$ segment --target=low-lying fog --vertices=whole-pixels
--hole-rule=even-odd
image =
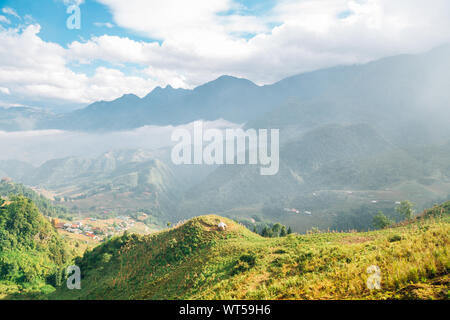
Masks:
[[[40,130],[13,132],[0,131],[0,160],[19,160],[35,165],[39,165],[48,160],[72,156],[89,157],[93,157],[110,150],[143,148],[146,149],[156,149],[172,145],[171,139],[171,135],[174,130],[178,128],[183,128],[193,131],[193,123],[180,126],[146,126],[128,131],[122,131],[103,133],[98,133],[76,132],[56,130]],[[219,129],[236,128],[242,126],[223,120],[217,120],[215,121],[205,121],[203,124],[204,128],[215,128]]]

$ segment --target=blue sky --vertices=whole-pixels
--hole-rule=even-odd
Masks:
[[[57,0],[0,0],[0,8],[6,7],[13,8],[20,17],[30,15],[34,21],[41,25],[40,37],[46,41],[55,42],[61,45],[66,46],[76,40],[88,39],[94,36],[100,36],[104,34],[116,35],[122,37],[128,37],[135,40],[142,41],[160,41],[162,40],[149,37],[138,32],[118,26],[113,22],[113,16],[107,6],[94,0],[85,0],[79,5],[82,17],[81,18],[82,24],[80,29],[69,30],[66,26],[66,20],[71,15],[66,13],[67,5],[71,1]],[[274,6],[277,1],[271,0],[240,0],[235,2],[241,5],[242,7],[220,13],[222,15],[228,15],[236,13],[244,15],[252,15],[261,16],[268,13]],[[9,19],[15,24],[23,23],[21,18],[13,17]],[[109,28],[106,24],[110,24]]]
[[[0,0],[0,107],[28,106],[67,111],[100,100],[111,100],[128,93],[144,96],[157,86],[192,88],[225,74],[246,78],[260,85],[275,82],[285,77],[304,72],[337,65],[363,63],[382,57],[398,54],[422,52],[450,41],[450,2],[446,0],[428,2],[418,0],[162,0]],[[73,3],[79,4],[81,15],[81,29],[68,30],[66,8]]]
[[[66,13],[68,7],[63,0],[0,0],[0,8],[6,7],[13,8],[21,18],[29,14],[34,21],[41,25],[40,37],[46,41],[55,42],[61,45],[66,46],[70,43],[76,40],[88,39],[94,36],[100,36],[104,34],[111,34],[123,37],[129,37],[138,40],[150,40],[148,38],[126,29],[117,26],[113,24],[113,17],[107,6],[93,0],[87,0],[79,5],[81,13],[81,28],[69,30],[66,26],[66,21],[70,15]],[[12,16],[10,20],[15,24],[23,23],[23,19]],[[112,27],[94,25],[97,23],[110,23]]]

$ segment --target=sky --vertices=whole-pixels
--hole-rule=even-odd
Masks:
[[[129,93],[144,96],[156,87],[192,88],[225,74],[249,79],[259,85],[272,83],[292,75],[337,65],[357,64],[396,54],[424,52],[440,45],[450,42],[450,0],[204,0],[0,0],[0,107],[28,106],[64,112],[101,100],[112,100]],[[66,11],[71,5],[80,9],[80,29],[69,29],[66,22],[73,14]]]

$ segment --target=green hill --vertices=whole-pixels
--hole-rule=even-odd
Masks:
[[[69,211],[66,207],[54,205],[50,200],[27,187],[22,184],[15,183],[11,181],[0,181],[0,197],[7,197],[11,195],[20,195],[25,197],[31,200],[37,207],[40,212],[44,215],[54,217],[59,217],[64,218],[70,216]]]
[[[324,233],[316,232],[305,235],[292,234],[285,237],[263,238],[234,221],[214,215],[197,217],[171,229],[147,236],[125,235],[103,244],[76,260],[82,271],[82,290],[59,289],[48,297],[55,299],[406,299],[448,299],[450,260],[449,254],[450,212],[450,201],[440,206],[435,206],[410,222],[405,222],[392,228],[362,233]],[[366,283],[371,274],[367,273],[369,266],[377,266],[381,273],[381,290],[369,290]],[[229,227],[224,231],[219,231],[217,225],[222,220]]]
[[[70,261],[70,254],[66,244],[59,236],[48,220],[44,218],[33,202],[21,195],[11,197],[8,201],[0,198],[0,296],[7,294],[19,292],[47,292],[54,290],[50,284],[54,286],[61,284],[63,266]]]
[[[37,186],[55,192],[55,202],[61,205],[53,205],[43,197],[36,196],[31,190],[8,183],[0,183],[0,195],[7,196],[9,192],[25,194],[37,204],[41,212],[46,215],[59,216],[68,211],[91,216],[104,216],[106,212],[113,214],[128,214],[145,209],[157,219],[165,212],[172,212],[182,179],[177,177],[167,163],[158,159],[159,151],[147,151],[139,150],[124,150],[107,152],[93,158],[77,157],[71,157],[49,160],[22,177],[18,174],[7,174],[12,178],[27,185]],[[8,166],[0,164],[0,173],[2,168],[6,173],[8,168],[13,167],[10,162]],[[167,218],[160,218],[162,224]],[[49,202],[43,206],[43,201]]]

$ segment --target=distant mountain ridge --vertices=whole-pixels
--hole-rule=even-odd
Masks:
[[[0,105],[0,131],[21,131],[32,130],[40,126],[55,117],[55,115],[51,113],[39,109],[28,107],[13,107],[5,108]]]
[[[252,107],[255,100],[259,105],[258,110],[263,113],[271,109],[271,103],[269,95],[262,100],[260,87],[248,80],[227,76],[223,76],[215,80],[197,87],[193,90],[175,89],[170,86],[163,88],[157,87],[142,99],[132,94],[125,95],[118,99],[109,102],[103,101],[94,103],[85,108],[41,124],[41,128],[55,128],[69,130],[106,130],[104,131],[131,129],[147,125],[176,125],[188,123],[199,119],[208,120],[224,119],[233,122],[242,123],[253,117],[252,113],[256,110]]]
[[[44,129],[58,129],[84,131],[109,131],[131,129],[146,125],[174,125],[188,123],[199,119],[210,120],[223,119],[237,123],[253,123],[269,112],[278,112],[286,109],[286,105],[290,100],[298,115],[305,114],[306,119],[295,117],[289,121],[306,121],[323,124],[336,116],[340,122],[368,122],[376,125],[385,122],[390,125],[400,118],[407,128],[411,123],[422,127],[427,120],[439,121],[439,125],[445,126],[444,118],[437,116],[441,111],[446,111],[450,96],[447,89],[450,85],[450,80],[443,76],[443,70],[450,70],[450,44],[419,55],[401,55],[382,59],[362,65],[339,66],[292,76],[270,85],[258,86],[249,80],[228,76],[224,76],[190,90],[158,87],[142,98],[129,93],[113,101],[99,101],[79,110],[66,114],[41,116],[35,119],[33,128]],[[0,124],[0,130],[23,130],[19,120],[28,119],[29,115],[23,117],[16,116],[18,123],[13,125]]]

